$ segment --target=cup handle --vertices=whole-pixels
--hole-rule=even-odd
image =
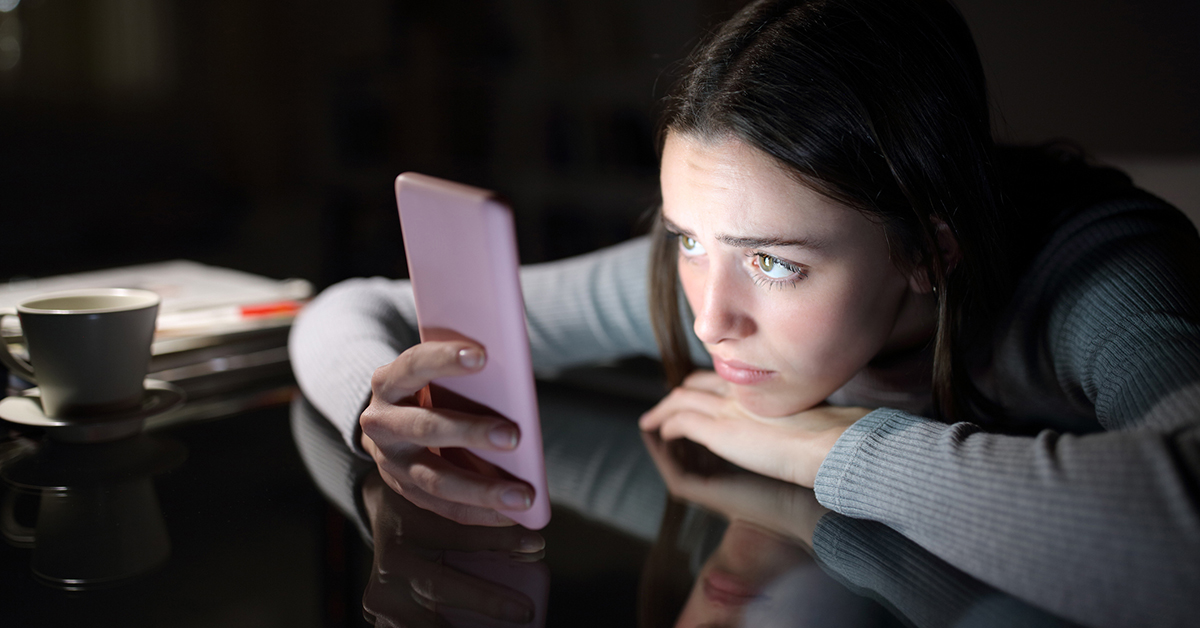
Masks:
[[[3,499],[0,503],[0,533],[11,542],[19,545],[26,546],[34,544],[36,537],[36,529],[23,525],[16,521],[15,512],[17,493],[14,489],[10,488],[4,492]]]
[[[9,370],[13,374],[32,383],[36,383],[36,381],[32,366],[27,362],[9,352],[8,342],[0,338],[0,360]],[[0,308],[0,323],[5,316],[17,316],[16,310],[12,308]]]

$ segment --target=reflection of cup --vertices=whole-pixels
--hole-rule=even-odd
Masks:
[[[43,411],[49,417],[84,416],[117,412],[138,406],[143,396],[143,382],[148,369],[159,299],[154,292],[129,289],[92,289],[49,294],[25,300],[15,309],[0,309],[0,316],[19,315],[30,362],[10,354],[5,343],[0,358],[13,374],[38,384]]]
[[[187,454],[183,445],[173,440],[140,436],[110,443],[82,445],[46,441],[38,452],[1,468],[0,532],[10,544],[32,548],[31,567],[38,579],[52,586],[76,590],[117,585],[161,566],[170,556],[170,540],[151,477],[180,465]]]
[[[31,565],[33,573],[45,582],[55,586],[76,589],[116,584],[154,569],[166,561],[170,552],[169,538],[151,479],[147,477],[109,484],[89,485],[61,490],[41,489],[36,527],[24,528],[14,524],[13,503],[5,495],[3,519],[6,536],[13,540],[25,540],[33,546]],[[18,495],[22,489],[10,488],[10,495]]]

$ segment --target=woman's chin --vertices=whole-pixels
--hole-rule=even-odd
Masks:
[[[735,401],[748,413],[754,417],[768,420],[790,416],[811,408],[823,402],[825,397],[813,399],[808,396],[788,395],[777,392],[765,391],[758,387],[742,386],[733,386]]]

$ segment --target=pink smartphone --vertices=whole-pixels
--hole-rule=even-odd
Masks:
[[[533,507],[525,511],[499,511],[529,529],[540,529],[549,522],[550,511],[538,410],[519,274],[519,265],[512,211],[490,191],[415,173],[405,173],[396,178],[395,188],[406,256],[414,293],[421,341],[437,341],[467,337],[485,346],[488,361],[480,373],[436,380],[427,392],[433,406],[492,413],[514,421],[521,433],[520,442],[514,451],[470,450],[473,454],[534,487]]]

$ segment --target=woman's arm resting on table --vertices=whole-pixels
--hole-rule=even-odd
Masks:
[[[534,369],[542,375],[570,366],[617,359],[634,355],[657,355],[657,350],[649,317],[646,281],[649,241],[641,238],[578,257],[521,268],[521,276]],[[357,421],[370,396],[372,373],[418,342],[413,292],[407,280],[350,279],[326,289],[302,311],[293,328],[289,342],[290,356],[299,384],[313,404],[338,427],[350,448],[365,456],[360,445]]]
[[[496,507],[496,500],[515,485],[478,476],[472,485],[451,470],[444,459],[434,460],[416,451],[430,446],[451,447],[495,446],[477,437],[488,434],[497,417],[481,418],[415,409],[411,395],[433,377],[453,375],[452,361],[440,360],[438,351],[400,355],[417,343],[412,289],[407,282],[375,279],[345,281],[320,294],[299,316],[290,341],[293,366],[302,389],[316,407],[336,425],[350,448],[365,457],[374,457],[392,488],[420,486],[425,495],[409,496],[426,508],[439,503],[443,515],[467,516],[452,504],[465,502],[474,507]],[[551,373],[566,366],[611,360],[632,355],[655,355],[656,349],[648,314],[646,280],[648,241],[642,238],[577,258],[523,268],[521,274],[534,368],[540,373]],[[488,521],[496,524],[507,519],[494,514]],[[482,523],[475,510],[467,521]]]
[[[1200,587],[1200,328],[1200,241],[1186,220],[1166,210],[1122,213],[1116,204],[1111,213],[1071,231],[1036,261],[1022,297],[1031,307],[1018,311],[1017,321],[1042,321],[1040,341],[1018,345],[1044,351],[1025,360],[1037,381],[1048,381],[1047,396],[1055,390],[1085,408],[1093,408],[1097,433],[1068,434],[1047,430],[1034,437],[991,434],[970,423],[946,425],[893,410],[876,410],[845,432],[819,470],[815,490],[823,504],[843,514],[884,522],[957,567],[997,587],[1086,624],[1159,625],[1180,621],[1190,610],[1190,598]]]

